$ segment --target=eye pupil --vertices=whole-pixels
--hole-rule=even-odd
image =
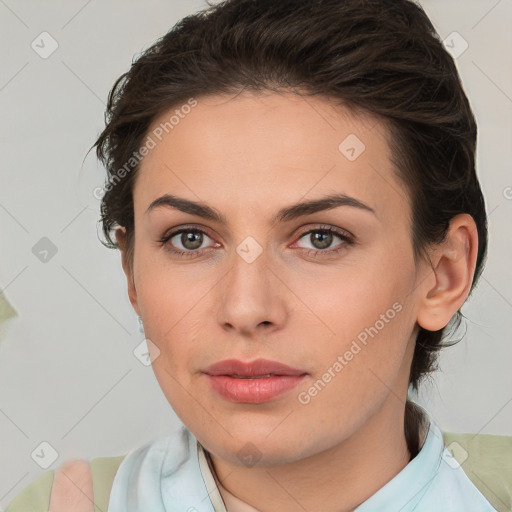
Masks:
[[[317,232],[312,234],[313,237],[312,242],[314,246],[320,249],[322,249],[326,248],[330,246],[332,241],[332,233],[324,232]],[[320,242],[320,246],[317,245],[316,242]]]
[[[181,242],[185,248],[192,250],[199,248],[202,244],[203,240],[202,239],[202,233],[198,232],[193,232],[189,231],[187,232],[183,232],[181,238]]]

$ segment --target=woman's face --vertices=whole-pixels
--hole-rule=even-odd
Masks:
[[[384,411],[392,417],[402,419],[414,344],[419,298],[417,286],[423,273],[415,266],[411,242],[411,220],[408,196],[392,167],[386,128],[372,116],[356,117],[343,107],[335,107],[325,99],[270,93],[260,95],[244,93],[237,96],[222,95],[198,98],[187,107],[177,106],[156,119],[148,133],[154,143],[143,160],[134,187],[135,235],[131,302],[143,319],[146,336],[152,343],[153,368],[163,392],[182,421],[211,453],[235,463],[277,464],[301,459],[339,445]],[[255,366],[251,379],[239,368],[222,365],[215,377],[211,365],[233,359],[248,363],[262,358],[295,368],[292,376],[276,367]],[[167,194],[183,201],[157,205],[147,210],[152,203]],[[316,204],[328,196],[346,198],[328,207]],[[291,206],[312,202],[310,209]]]

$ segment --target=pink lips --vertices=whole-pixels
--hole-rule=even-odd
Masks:
[[[296,387],[306,376],[307,372],[278,362],[262,359],[246,362],[234,359],[229,359],[213,364],[204,370],[212,389],[229,401],[233,402],[254,404],[267,402]]]

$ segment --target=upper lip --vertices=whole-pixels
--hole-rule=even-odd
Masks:
[[[246,362],[236,359],[227,359],[211,365],[204,370],[206,374],[217,376],[221,375],[232,376],[251,377],[265,375],[288,376],[297,376],[306,374],[307,372],[284,364],[276,361],[261,359]]]

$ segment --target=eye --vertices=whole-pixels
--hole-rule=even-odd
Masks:
[[[160,244],[165,247],[165,249],[174,254],[185,257],[194,257],[201,254],[205,249],[203,246],[205,239],[212,239],[202,230],[197,228],[185,227],[163,236],[159,241]]]
[[[167,251],[180,257],[194,257],[199,256],[206,251],[221,246],[218,242],[212,247],[202,247],[208,239],[212,240],[204,230],[194,227],[183,227],[165,235],[158,241]],[[309,256],[328,256],[337,254],[349,246],[354,244],[353,236],[349,233],[343,230],[329,226],[320,226],[301,234],[299,240],[306,239],[312,246],[312,248],[303,248]],[[341,242],[332,249],[333,242],[337,237]]]
[[[354,243],[353,237],[348,232],[329,226],[322,226],[315,229],[310,230],[302,234],[299,240],[305,239],[313,246],[310,248],[305,247],[308,255],[315,256],[321,254],[326,256],[338,253]],[[342,241],[333,248],[331,248],[336,238]]]

